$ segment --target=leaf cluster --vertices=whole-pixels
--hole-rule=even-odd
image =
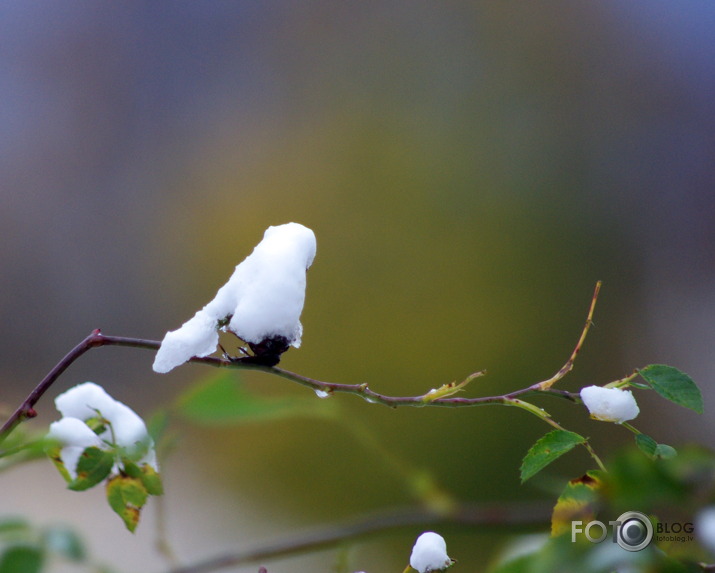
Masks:
[[[121,455],[117,449],[105,450],[95,447],[86,448],[80,456],[76,469],[76,477],[72,479],[58,454],[59,445],[53,444],[48,449],[48,454],[68,484],[68,489],[78,492],[84,491],[106,481],[106,497],[111,509],[120,516],[129,531],[134,532],[138,524],[141,512],[150,495],[163,495],[163,487],[160,475],[148,464],[139,465],[130,458]]]
[[[688,375],[673,367],[660,364],[653,364],[639,370],[632,376],[620,381],[613,382],[614,387],[630,387],[655,390],[662,397],[676,404],[690,409],[700,414],[703,412],[703,401],[701,392],[697,385]],[[522,461],[521,470],[521,482],[525,482],[554,461],[578,445],[588,445],[588,438],[559,427],[542,437],[531,447]],[[630,424],[622,424],[635,434],[635,443],[641,451],[651,458],[671,458],[677,454],[675,448],[665,444],[660,444],[650,437],[639,431]],[[633,380],[638,374],[645,382],[637,382]]]

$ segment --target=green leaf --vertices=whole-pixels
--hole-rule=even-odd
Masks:
[[[149,452],[152,446],[149,436],[147,435],[142,439],[135,442],[129,446],[123,447],[115,446],[115,452],[125,460],[138,461],[145,457]]]
[[[654,455],[659,458],[668,459],[677,456],[677,452],[675,448],[665,444],[658,444],[655,451]]]
[[[120,474],[107,482],[107,499],[110,506],[122,519],[130,532],[134,532],[138,524],[141,509],[147,501],[148,493],[140,478]]]
[[[84,420],[85,424],[90,427],[94,433],[98,435],[102,434],[106,430],[108,426],[108,422],[105,418],[98,414],[99,415]]]
[[[133,462],[123,459],[124,472],[129,476],[140,480],[144,486],[149,495],[163,495],[163,486],[160,474],[154,468],[148,464],[144,464],[140,467]]]
[[[665,398],[679,405],[693,410],[699,414],[703,414],[703,401],[701,393],[697,385],[688,375],[673,367],[660,364],[653,364],[639,370],[639,375],[659,394]]]
[[[171,413],[169,408],[163,408],[154,412],[147,421],[147,428],[149,435],[154,442],[154,450],[159,459],[166,459],[170,453],[178,445],[178,435],[175,431],[171,429]]]
[[[649,458],[665,458],[663,459],[671,458],[677,455],[677,451],[671,446],[664,444],[659,444],[649,436],[641,433],[636,435],[635,438],[636,443],[640,450],[646,454]]]
[[[2,450],[0,450],[0,471],[6,470],[15,465],[35,459],[41,458],[45,456],[49,441],[44,438],[28,440],[24,435],[16,436],[12,434]]]
[[[8,547],[0,556],[0,573],[40,573],[42,569],[44,558],[42,550],[38,547],[30,545],[19,544]]]
[[[147,430],[150,436],[155,443],[156,444],[160,443],[166,432],[169,425],[169,415],[168,411],[164,409],[156,410],[147,421]]]
[[[523,460],[521,467],[521,481],[524,482],[565,453],[569,451],[578,444],[584,443],[586,439],[578,434],[564,430],[554,430],[544,436],[535,443],[527,453]]]
[[[635,448],[623,450],[611,458],[608,465],[608,472],[604,477],[606,493],[611,507],[625,511],[635,506],[641,512],[658,514],[665,507],[681,508],[688,507],[694,499],[695,492],[708,491],[712,484],[712,478],[715,467],[715,454],[700,446],[683,446],[679,451],[677,456],[671,458],[651,459]]]
[[[102,450],[96,447],[89,447],[84,450],[79,459],[76,470],[77,476],[68,486],[72,491],[84,491],[103,481],[110,473],[114,464],[114,456],[112,452]]]
[[[60,455],[62,447],[59,442],[52,440],[47,440],[45,446],[45,452],[66,482],[70,483],[72,482],[72,478],[62,460]]]
[[[657,442],[650,437],[642,433],[635,436],[635,440],[636,444],[641,451],[650,457],[654,457],[658,445]]]
[[[206,425],[225,425],[278,419],[296,415],[326,415],[325,401],[308,400],[295,397],[285,398],[264,397],[251,393],[236,377],[235,373],[228,371],[209,377],[191,388],[180,397],[176,405],[179,413],[193,422]]]
[[[142,474],[140,478],[149,495],[161,495],[164,493],[162,480],[160,474],[155,471],[154,468],[147,464],[144,464],[141,469],[142,470]]]

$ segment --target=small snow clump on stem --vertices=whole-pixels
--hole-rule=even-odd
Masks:
[[[631,391],[624,390],[617,388],[608,388],[597,386],[591,386],[581,389],[580,396],[584,404],[588,409],[592,418],[603,421],[619,423],[619,424],[637,417],[639,413],[639,409]]]
[[[82,453],[89,446],[109,451],[114,447],[119,448],[124,456],[140,465],[147,464],[158,472],[158,465],[153,441],[149,435],[145,423],[131,408],[113,398],[100,386],[91,382],[87,382],[76,386],[58,396],[55,401],[56,409],[64,416],[61,420],[51,423],[47,438],[58,441],[61,446],[60,457],[71,479],[77,478],[77,464]],[[119,469],[116,465],[112,473],[118,473]]]
[[[453,564],[453,560],[447,555],[446,546],[446,542],[442,536],[434,532],[423,532],[417,539],[412,550],[410,561],[410,566],[420,573],[427,573],[444,570]]]
[[[248,257],[238,265],[227,283],[219,289],[214,299],[177,330],[166,333],[152,366],[156,372],[165,373],[194,357],[208,356],[216,350],[219,341],[218,330],[222,328],[231,332],[247,343],[255,355],[243,360],[272,366],[278,363],[280,354],[292,346],[297,348],[301,345],[302,326],[299,320],[305,300],[306,272],[316,255],[316,240],[313,231],[297,223],[269,227],[265,232],[263,239]]]

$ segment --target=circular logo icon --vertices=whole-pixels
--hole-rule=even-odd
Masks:
[[[653,526],[649,519],[645,514],[635,511],[629,511],[622,514],[617,520],[620,524],[617,531],[616,540],[619,546],[628,551],[640,551],[649,545],[653,537]]]

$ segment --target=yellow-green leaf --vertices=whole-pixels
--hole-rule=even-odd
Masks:
[[[144,464],[140,467],[135,463],[126,459],[122,459],[123,465],[124,473],[131,477],[138,479],[141,481],[149,495],[163,495],[163,486],[160,474],[154,468],[148,464]]]
[[[164,493],[162,480],[160,474],[151,466],[145,463],[141,468],[142,474],[140,478],[149,495],[161,495]]]
[[[60,455],[61,449],[61,444],[54,442],[49,442],[45,448],[45,452],[67,483],[72,483],[72,478],[67,469]]]
[[[134,532],[138,524],[141,509],[147,501],[148,493],[140,478],[120,474],[109,480],[107,483],[106,493],[108,502],[111,508],[121,517],[129,531]]]
[[[593,470],[578,478],[570,480],[557,501],[552,514],[551,534],[555,537],[571,531],[571,521],[578,520],[586,522],[595,520],[595,512],[600,490],[603,484],[600,472]]]

